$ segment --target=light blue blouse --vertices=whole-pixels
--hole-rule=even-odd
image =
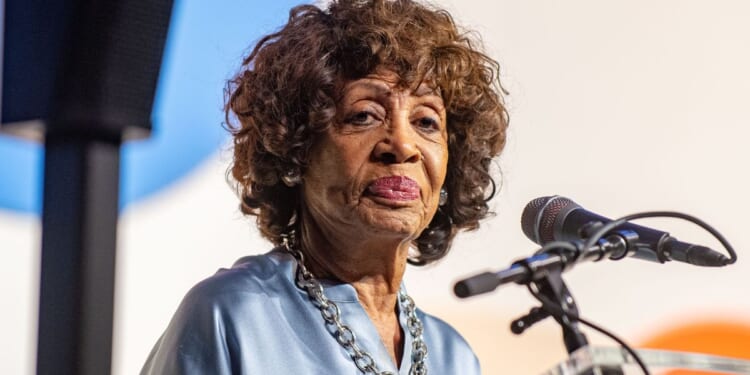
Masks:
[[[306,292],[296,287],[294,280],[296,264],[292,256],[285,252],[277,249],[264,255],[241,258],[231,269],[223,269],[191,289],[182,302],[168,327],[151,352],[140,374],[210,374],[214,375],[237,374],[298,374],[355,375],[360,373],[348,354],[338,343],[326,327],[318,309],[310,301]],[[381,341],[377,330],[359,302],[355,289],[349,284],[323,282],[326,296],[340,307],[342,321],[354,330],[359,346],[370,353],[381,371],[388,370],[396,374],[407,375],[411,364],[410,351],[412,340],[407,327],[405,314],[399,305],[399,317],[404,336],[404,354],[398,371]],[[463,338],[445,322],[417,310],[424,327],[423,337],[428,347],[427,367],[430,375],[451,374],[472,375],[481,373],[477,358]]]

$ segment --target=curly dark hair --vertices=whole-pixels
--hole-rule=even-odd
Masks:
[[[234,136],[234,160],[230,172],[242,201],[241,209],[244,214],[257,216],[257,224],[263,236],[277,245],[282,241],[282,235],[297,227],[302,202],[299,185],[289,188],[280,178],[286,174],[304,174],[310,150],[319,135],[332,125],[343,83],[364,77],[380,68],[386,68],[396,73],[401,87],[415,87],[422,82],[430,82],[441,91],[447,114],[449,160],[445,185],[450,200],[437,211],[429,225],[414,242],[419,253],[408,262],[421,265],[440,259],[447,253],[458,230],[478,229],[479,220],[490,214],[487,201],[495,195],[496,185],[490,174],[491,160],[504,148],[508,118],[503,101],[504,91],[498,79],[499,64],[482,52],[480,43],[471,32],[460,32],[449,13],[409,0],[339,0],[331,2],[325,10],[312,5],[301,5],[292,9],[287,24],[277,32],[263,37],[244,60],[241,72],[228,82],[226,110],[228,128]]]

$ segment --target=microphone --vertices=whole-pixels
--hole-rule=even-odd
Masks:
[[[523,233],[531,240],[540,245],[553,241],[580,241],[592,234],[591,229],[597,230],[595,226],[610,223],[611,219],[607,218],[586,210],[571,200],[561,196],[549,196],[535,199],[528,203],[523,212],[521,220]],[[679,241],[666,232],[626,222],[606,234],[616,234],[621,231],[635,232],[638,237],[635,248],[631,255],[636,258],[662,263],[673,260],[700,266],[720,267],[731,263],[730,259],[718,252],[706,247]]]

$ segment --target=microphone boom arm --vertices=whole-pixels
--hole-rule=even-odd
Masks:
[[[589,246],[581,240],[568,242],[558,241],[548,243],[532,256],[513,262],[509,268],[495,272],[484,272],[462,280],[454,284],[454,292],[457,297],[464,298],[493,291],[500,286],[511,282],[523,285],[527,285],[548,275],[555,272],[565,272],[577,263],[585,261],[600,261],[606,257],[613,260],[619,260],[633,253],[637,246],[638,236],[634,231],[619,231],[598,241],[595,245]]]

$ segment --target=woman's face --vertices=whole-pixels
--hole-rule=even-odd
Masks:
[[[326,231],[347,231],[356,237],[370,234],[398,236],[403,239],[415,239],[431,220],[438,206],[439,194],[445,178],[448,159],[446,113],[441,95],[426,83],[413,90],[396,87],[397,77],[392,72],[386,71],[345,83],[335,122],[318,140],[311,151],[310,159],[304,178],[304,201],[313,220]]]

